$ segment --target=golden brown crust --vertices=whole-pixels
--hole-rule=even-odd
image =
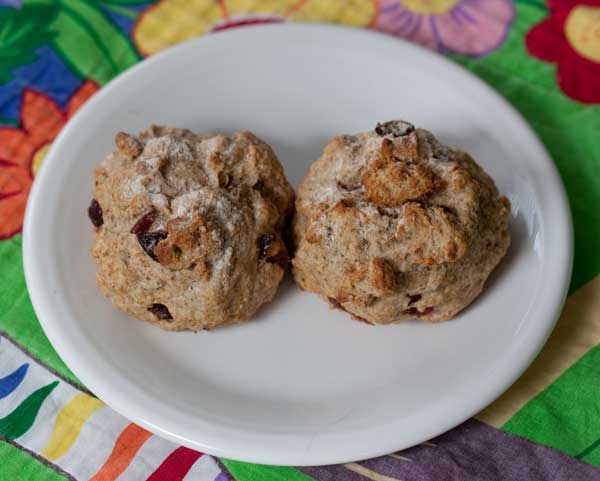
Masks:
[[[364,265],[360,264],[354,264],[344,268],[340,287],[335,298],[341,303],[345,303],[351,301],[364,305],[368,303],[368,299],[362,295],[359,285],[365,278],[367,271]]]
[[[435,187],[433,172],[427,167],[420,164],[410,164],[399,162],[394,162],[380,167],[374,165],[367,168],[361,179],[362,184],[365,188],[368,201],[376,205],[387,207],[397,207],[410,200],[417,200],[431,193]]]
[[[371,259],[369,266],[369,280],[372,286],[382,294],[391,293],[396,290],[396,282],[394,269],[392,264],[380,257],[376,257]]]
[[[130,157],[136,157],[140,155],[143,149],[141,142],[134,137],[130,135],[123,132],[118,132],[115,138],[115,143],[117,147],[121,152]]]
[[[433,192],[436,185],[433,171],[425,164],[416,162],[418,158],[418,142],[415,130],[409,135],[405,137],[395,144],[388,138],[383,139],[377,155],[371,160],[361,176],[361,182],[365,189],[367,200],[375,205],[387,207],[397,207],[410,200],[417,200]]]
[[[195,134],[187,129],[153,126],[135,136],[119,133],[116,139],[118,149],[96,167],[96,185],[94,196],[103,210],[103,224],[96,232],[92,252],[98,266],[97,280],[100,288],[115,305],[132,316],[154,323],[167,330],[202,329],[248,320],[259,307],[272,299],[284,274],[287,252],[281,238],[292,211],[294,194],[272,149],[250,132],[238,132],[232,136]],[[268,257],[260,256],[258,242],[267,233],[277,239],[270,248]]]
[[[437,206],[424,206],[413,202],[403,205],[403,212],[404,222],[398,224],[395,234],[399,241],[408,246],[407,252],[413,263],[427,266],[447,262],[455,262],[464,256],[467,247],[467,243],[462,232],[462,228],[454,216],[441,207]]]
[[[476,298],[489,274],[507,250],[510,239],[507,228],[510,204],[505,197],[500,196],[492,180],[467,153],[441,145],[428,131],[413,128],[409,123],[393,121],[378,125],[377,132],[338,136],[327,145],[321,158],[314,162],[299,189],[293,226],[295,251],[293,274],[300,287],[336,301],[340,307],[354,316],[375,323],[389,323],[417,317],[427,322],[438,322],[452,317]]]
[[[167,238],[159,242],[154,251],[160,264],[174,270],[184,269],[201,265],[202,272],[206,275],[208,271],[206,267],[207,259],[215,257],[222,244],[216,240],[215,229],[203,215],[197,215],[190,219],[183,217],[174,218],[167,222]]]

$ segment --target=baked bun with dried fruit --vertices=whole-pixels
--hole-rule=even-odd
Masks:
[[[281,165],[270,147],[251,133],[243,131],[230,136],[196,134],[186,129],[152,126],[136,136],[120,133],[115,138],[117,149],[96,167],[94,199],[87,211],[96,229],[92,253],[98,267],[97,282],[103,293],[119,308],[132,316],[158,325],[167,330],[199,330],[248,320],[260,306],[272,299],[284,274],[289,257],[282,235],[293,210],[294,193],[286,179]]]
[[[510,204],[507,198],[500,195],[493,181],[467,153],[440,144],[431,133],[402,120],[379,123],[373,132],[335,137],[326,147],[321,157],[314,162],[299,189],[293,226],[294,245],[293,274],[300,287],[318,294],[333,306],[349,313],[356,319],[375,324],[388,324],[416,317],[428,323],[451,319],[479,295],[488,276],[506,252],[510,241],[508,226]]]

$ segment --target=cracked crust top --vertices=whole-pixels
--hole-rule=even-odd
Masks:
[[[92,252],[98,266],[97,280],[100,288],[115,305],[132,316],[151,322],[170,330],[197,330],[249,319],[262,304],[272,299],[283,276],[288,260],[287,248],[282,240],[283,230],[292,214],[294,194],[272,149],[251,133],[242,130],[229,137],[222,135],[199,135],[185,129],[152,126],[136,136],[118,132],[115,141],[117,149],[99,164],[96,170],[96,187],[90,213],[96,232]]]
[[[508,221],[510,206],[508,199],[499,195],[493,181],[467,153],[440,144],[431,133],[404,121],[390,121],[377,125],[372,132],[334,137],[326,147],[321,158],[313,163],[299,190],[293,227],[296,252],[293,261],[293,275],[302,288],[318,293],[335,307],[344,309],[360,320],[372,323],[391,323],[414,317],[431,322],[449,319],[475,299],[492,270],[504,255],[509,245]]]

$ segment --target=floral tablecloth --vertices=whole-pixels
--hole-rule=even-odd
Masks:
[[[199,480],[203,481],[456,480],[600,480],[600,413],[600,121],[600,0],[389,0],[0,0],[0,289],[0,480]],[[550,151],[566,185],[575,225],[575,260],[570,295],[554,333],[534,364],[510,390],[474,419],[429,442],[398,453],[366,461],[335,466],[306,468],[261,466],[212,457],[163,440],[118,415],[82,386],[53,350],[39,326],[26,291],[21,256],[21,229],[27,196],[38,169],[58,132],[85,101],[116,75],[143,59],[176,43],[210,32],[252,24],[293,21],[338,23],[387,32],[445,54],[491,84],[525,116]]]

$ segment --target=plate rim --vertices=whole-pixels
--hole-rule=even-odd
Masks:
[[[76,376],[103,401],[120,414],[164,438],[206,453],[252,463],[304,466],[335,464],[371,458],[406,448],[436,436],[460,424],[491,403],[514,383],[528,367],[540,351],[556,324],[566,298],[572,271],[573,249],[573,229],[571,213],[564,186],[553,161],[544,146],[530,126],[509,102],[473,73],[443,56],[419,46],[381,32],[337,25],[285,23],[244,27],[195,38],[169,48],[142,61],[111,80],[81,108],[59,133],[45,159],[30,192],[23,225],[23,260],[27,288],[37,317],[46,335],[59,355]],[[93,361],[77,354],[77,350],[60,331],[60,322],[45,313],[52,312],[52,297],[39,280],[41,269],[36,248],[36,219],[40,214],[45,182],[60,146],[68,139],[75,127],[108,95],[131,77],[165,58],[193,48],[210,49],[210,42],[236,41],[239,37],[270,31],[276,36],[285,35],[288,30],[304,31],[305,35],[318,34],[340,36],[359,36],[410,50],[459,74],[502,106],[506,113],[512,116],[537,150],[537,155],[545,160],[559,210],[556,217],[563,228],[558,234],[560,239],[550,239],[562,245],[561,259],[556,261],[557,281],[543,284],[552,286],[549,302],[536,316],[542,324],[526,347],[520,348],[518,362],[510,362],[511,368],[505,367],[499,381],[487,383],[475,400],[466,401],[456,414],[447,416],[446,422],[440,422],[411,437],[406,435],[404,442],[395,442],[390,434],[391,427],[383,432],[389,434],[385,442],[376,443],[365,449],[354,444],[332,452],[311,450],[307,435],[286,439],[286,435],[243,431],[206,420],[207,431],[205,442],[177,432],[165,422],[154,423],[155,415],[147,417],[139,414],[135,402],[115,388],[109,379],[99,380]],[[289,447],[303,440],[307,449],[299,455]],[[136,400],[144,399],[144,393],[134,386],[129,386],[136,394]],[[149,412],[148,402],[156,409],[158,400],[145,399],[145,411]]]

